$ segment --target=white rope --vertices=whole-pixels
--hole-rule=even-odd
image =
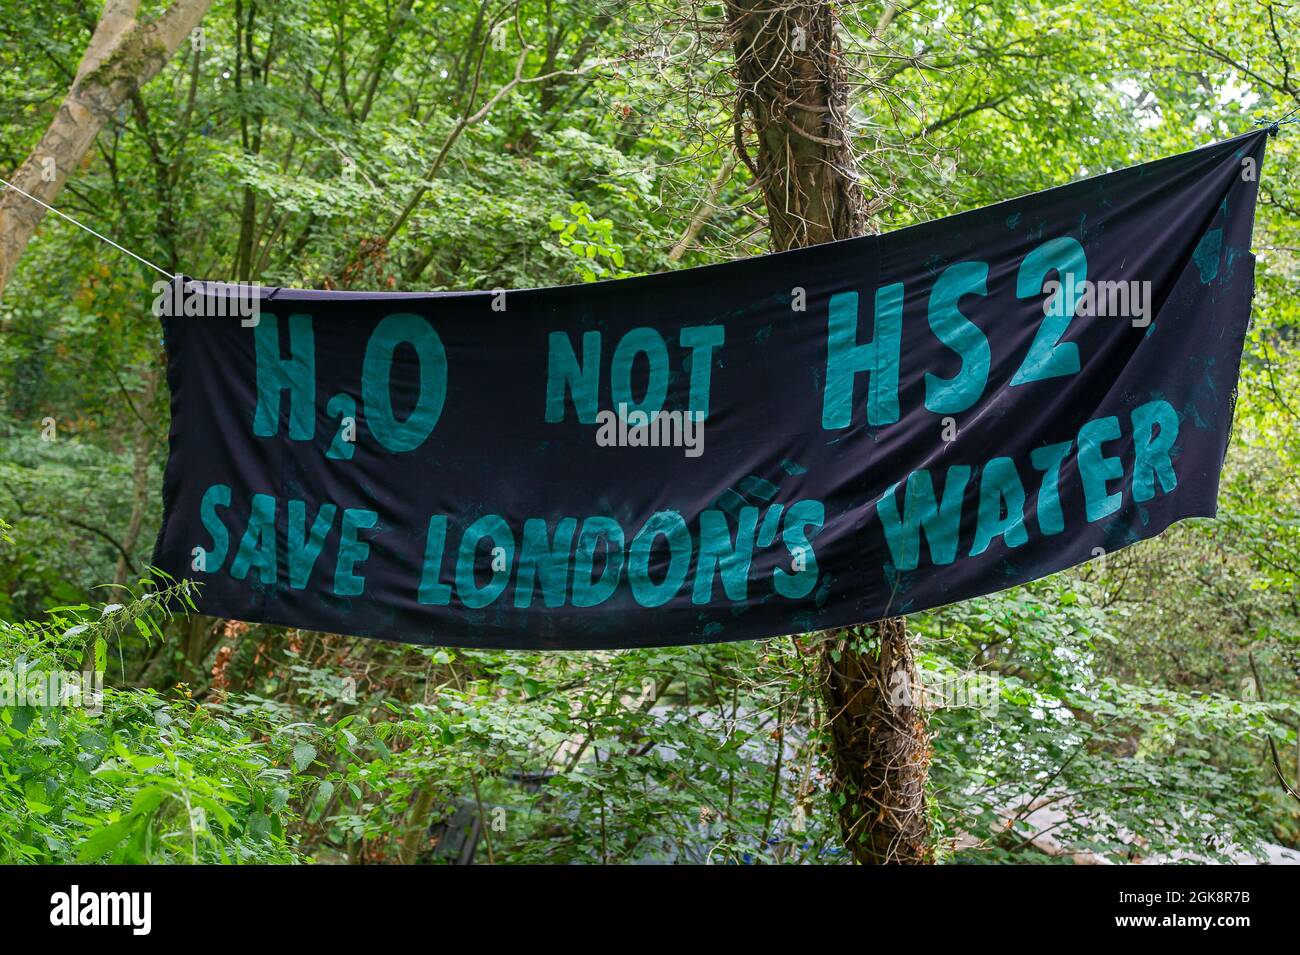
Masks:
[[[139,255],[129,250],[70,216],[49,205],[40,199],[31,195],[20,188],[1,178],[0,183],[38,204],[122,252],[173,280],[178,277]]]

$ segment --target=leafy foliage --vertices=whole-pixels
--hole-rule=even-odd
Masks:
[[[0,862],[842,862],[813,670],[814,634],[759,643],[574,655],[418,649],[184,615],[187,584],[140,578],[149,558],[168,420],[148,270],[53,217],[27,250],[0,306],[0,618],[1,670],[104,672],[103,709],[6,701],[0,708]],[[58,199],[63,210],[172,271],[274,284],[340,287],[491,289],[595,281],[763,252],[763,217],[746,169],[732,158],[730,51],[719,41],[722,6],[698,2],[519,3],[217,0],[202,32],[108,127]],[[1194,521],[1103,561],[1023,588],[910,618],[923,669],[934,684],[974,673],[996,677],[995,705],[934,707],[933,804],[942,862],[1237,859],[1266,843],[1300,845],[1300,816],[1278,783],[1267,740],[1295,785],[1300,721],[1300,312],[1295,221],[1300,212],[1296,126],[1271,141],[1257,231],[1257,296],[1217,521]],[[1279,1],[994,3],[860,3],[842,11],[854,80],[853,134],[878,229],[903,226],[1229,136],[1297,104],[1297,41]],[[0,166],[19,163],[57,108],[88,37],[87,7],[57,0],[33,17],[26,5],[0,0]]]

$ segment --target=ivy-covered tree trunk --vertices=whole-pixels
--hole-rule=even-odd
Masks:
[[[810,0],[726,0],[737,73],[736,145],[765,198],[772,246],[777,251],[863,235],[867,230],[867,199],[854,173],[855,161],[847,124],[848,87],[832,4]],[[925,793],[930,747],[924,716],[919,704],[915,667],[902,617],[863,627],[830,632],[820,647],[820,680],[830,738],[833,781],[845,843],[856,861],[867,864],[932,862],[933,854]]]
[[[926,721],[921,705],[917,676],[903,618],[891,618],[863,627],[830,632],[821,647],[821,690],[827,716],[839,817],[845,843],[857,862],[865,864],[925,864],[933,862],[933,848],[925,792],[930,751]]]

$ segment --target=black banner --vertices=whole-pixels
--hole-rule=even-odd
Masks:
[[[184,280],[157,290],[167,349],[172,421],[157,566],[200,583],[199,610],[215,616],[426,644],[532,648],[605,648],[723,641],[817,630],[921,610],[1026,582],[1155,535],[1180,518],[1213,515],[1253,288],[1252,223],[1266,134],[1261,132],[901,231],[697,269],[579,286],[511,291],[388,294],[263,289]]]

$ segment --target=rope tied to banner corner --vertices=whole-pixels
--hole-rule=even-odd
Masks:
[[[1276,137],[1280,130],[1281,126],[1286,125],[1300,123],[1300,105],[1299,104],[1275,120],[1261,119],[1255,121],[1255,126],[1266,127],[1270,137]]]

